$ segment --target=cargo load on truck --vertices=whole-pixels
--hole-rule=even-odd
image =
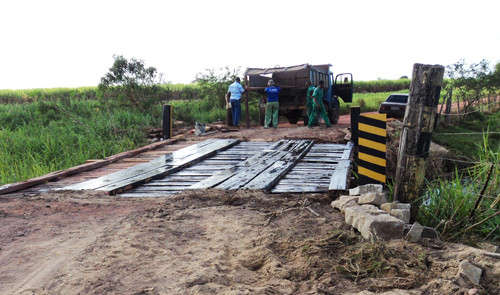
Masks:
[[[266,100],[265,89],[269,80],[272,79],[275,85],[282,88],[279,94],[279,116],[285,116],[291,124],[296,124],[301,117],[306,122],[308,121],[306,106],[307,99],[306,94],[308,86],[306,84],[308,81],[317,86],[319,81],[323,80],[325,85],[323,101],[329,118],[332,124],[337,124],[340,113],[338,96],[345,102],[352,102],[353,86],[352,74],[348,73],[339,74],[333,78],[333,74],[330,69],[331,64],[319,65],[302,64],[288,67],[260,68],[247,68],[245,72],[246,85],[247,90],[255,92],[260,94],[259,101],[259,116],[260,124],[264,126],[265,108]]]

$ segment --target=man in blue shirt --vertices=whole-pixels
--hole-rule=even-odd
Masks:
[[[230,85],[228,89],[228,94],[230,93],[231,114],[232,116],[233,122],[233,126],[238,127],[239,127],[239,123],[241,115],[241,96],[245,91],[243,87],[240,83],[240,79],[238,76],[235,80],[235,82]]]
[[[274,86],[274,82],[271,78],[268,83],[268,87],[264,90],[267,94],[267,99],[265,115],[265,124],[264,128],[268,129],[272,119],[274,129],[277,128],[278,122],[279,105],[278,98],[278,94],[282,88],[278,86]]]

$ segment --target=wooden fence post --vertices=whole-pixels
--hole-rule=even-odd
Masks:
[[[446,103],[445,113],[446,115],[445,119],[445,123],[448,124],[451,122],[451,112],[453,93],[453,89],[454,88],[450,87],[448,97],[448,99]]]
[[[428,157],[434,124],[442,83],[444,72],[444,67],[439,65],[432,65],[414,64],[409,100],[405,115],[399,149],[395,179],[394,200],[405,203],[412,203],[411,216],[412,220],[415,220],[420,206],[420,195],[425,176],[425,171],[426,161]]]
[[[246,128],[250,128],[250,123],[249,106],[249,100],[248,89],[249,85],[248,81],[248,77],[246,74],[244,79],[245,83],[245,100],[246,118]]]
[[[172,135],[172,106],[170,105],[163,105],[163,125],[162,123],[163,131],[163,140],[170,139]]]
[[[358,137],[359,139],[358,130],[358,125],[360,113],[360,107],[358,106],[351,106],[350,109],[351,130],[351,140],[354,143],[355,147],[358,147]]]

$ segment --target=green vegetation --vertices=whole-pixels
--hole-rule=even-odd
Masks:
[[[411,80],[409,79],[401,79],[397,80],[385,80],[363,81],[354,81],[354,93],[367,93],[388,92],[394,92],[402,90],[408,90],[410,86]]]
[[[161,104],[168,103],[174,106],[174,119],[193,126],[195,122],[210,123],[226,118],[224,95],[239,71],[226,68],[199,73],[192,84],[177,84],[165,83],[154,67],[146,67],[143,61],[115,56],[115,61],[98,87],[15,90],[0,90],[0,185],[34,177],[80,164],[89,159],[101,158],[146,144],[148,129],[161,126]],[[500,134],[500,113],[487,114],[479,103],[481,98],[491,96],[493,103],[487,109],[495,110],[499,92],[500,78],[500,63],[490,72],[488,62],[468,65],[461,61],[448,67],[440,102],[445,102],[447,95],[452,94],[454,102],[461,101],[465,106],[460,111],[463,115],[454,117],[452,124],[440,125],[435,129],[433,140],[447,147],[457,159],[453,176],[441,175],[439,179],[430,179],[418,218],[423,225],[436,226],[446,240],[462,241],[471,235],[476,242],[482,239],[498,242],[500,238],[499,228],[500,184],[499,174]],[[410,79],[403,78],[398,80],[356,81],[353,102],[348,104],[341,102],[341,114],[348,114],[350,106],[360,106],[362,112],[376,111],[381,103],[393,92],[409,93]],[[258,98],[250,92],[249,111],[252,124],[258,124]],[[245,122],[245,104],[243,104],[243,119]]]
[[[126,109],[111,108],[96,100],[80,100],[74,99],[66,101],[39,101],[23,104],[0,104],[0,184],[10,183],[38,176],[84,163],[88,159],[102,158],[146,144],[147,140],[146,136],[150,126],[159,126],[162,111],[155,114],[144,113],[132,108]]]
[[[500,135],[497,130],[500,130],[500,112],[496,112],[491,114],[487,114],[479,112],[475,112],[470,114],[466,119],[455,124],[445,125],[438,125],[433,136],[433,140],[438,143],[453,151],[456,156],[465,158],[467,160],[474,161],[478,159],[484,147],[483,142],[485,134],[488,134],[487,139],[489,143],[489,147],[500,147]]]
[[[495,242],[500,242],[500,164],[500,145],[489,141],[488,135],[483,135],[477,146],[477,153],[473,152],[475,160],[474,164],[461,171],[457,168],[454,174],[450,179],[440,178],[429,182],[425,193],[422,198],[423,204],[420,209],[418,219],[424,225],[435,227],[441,234],[443,239],[468,243],[480,242],[484,240]],[[500,120],[496,115],[496,125]]]

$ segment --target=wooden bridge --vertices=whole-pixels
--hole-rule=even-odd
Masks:
[[[141,164],[93,179],[60,188],[64,190],[98,190],[110,194],[118,194],[125,197],[141,197],[168,196],[189,189],[218,188],[227,190],[250,189],[259,189],[277,193],[328,192],[326,191],[347,190],[352,144],[320,144],[310,140],[281,140],[275,143],[261,142],[242,142],[237,139],[211,139],[181,149]]]
[[[42,192],[58,190],[94,190],[126,197],[144,197],[169,196],[187,189],[218,188],[228,190],[247,189],[260,189],[275,193],[307,193],[347,190],[350,170],[350,159],[353,143],[344,144],[316,143],[310,140],[281,140],[277,142],[246,142],[235,139],[211,139],[203,141],[185,141],[169,140],[156,143],[134,150],[111,156],[101,160],[89,160],[84,164],[24,181],[0,186],[0,194],[16,197],[37,195]]]

